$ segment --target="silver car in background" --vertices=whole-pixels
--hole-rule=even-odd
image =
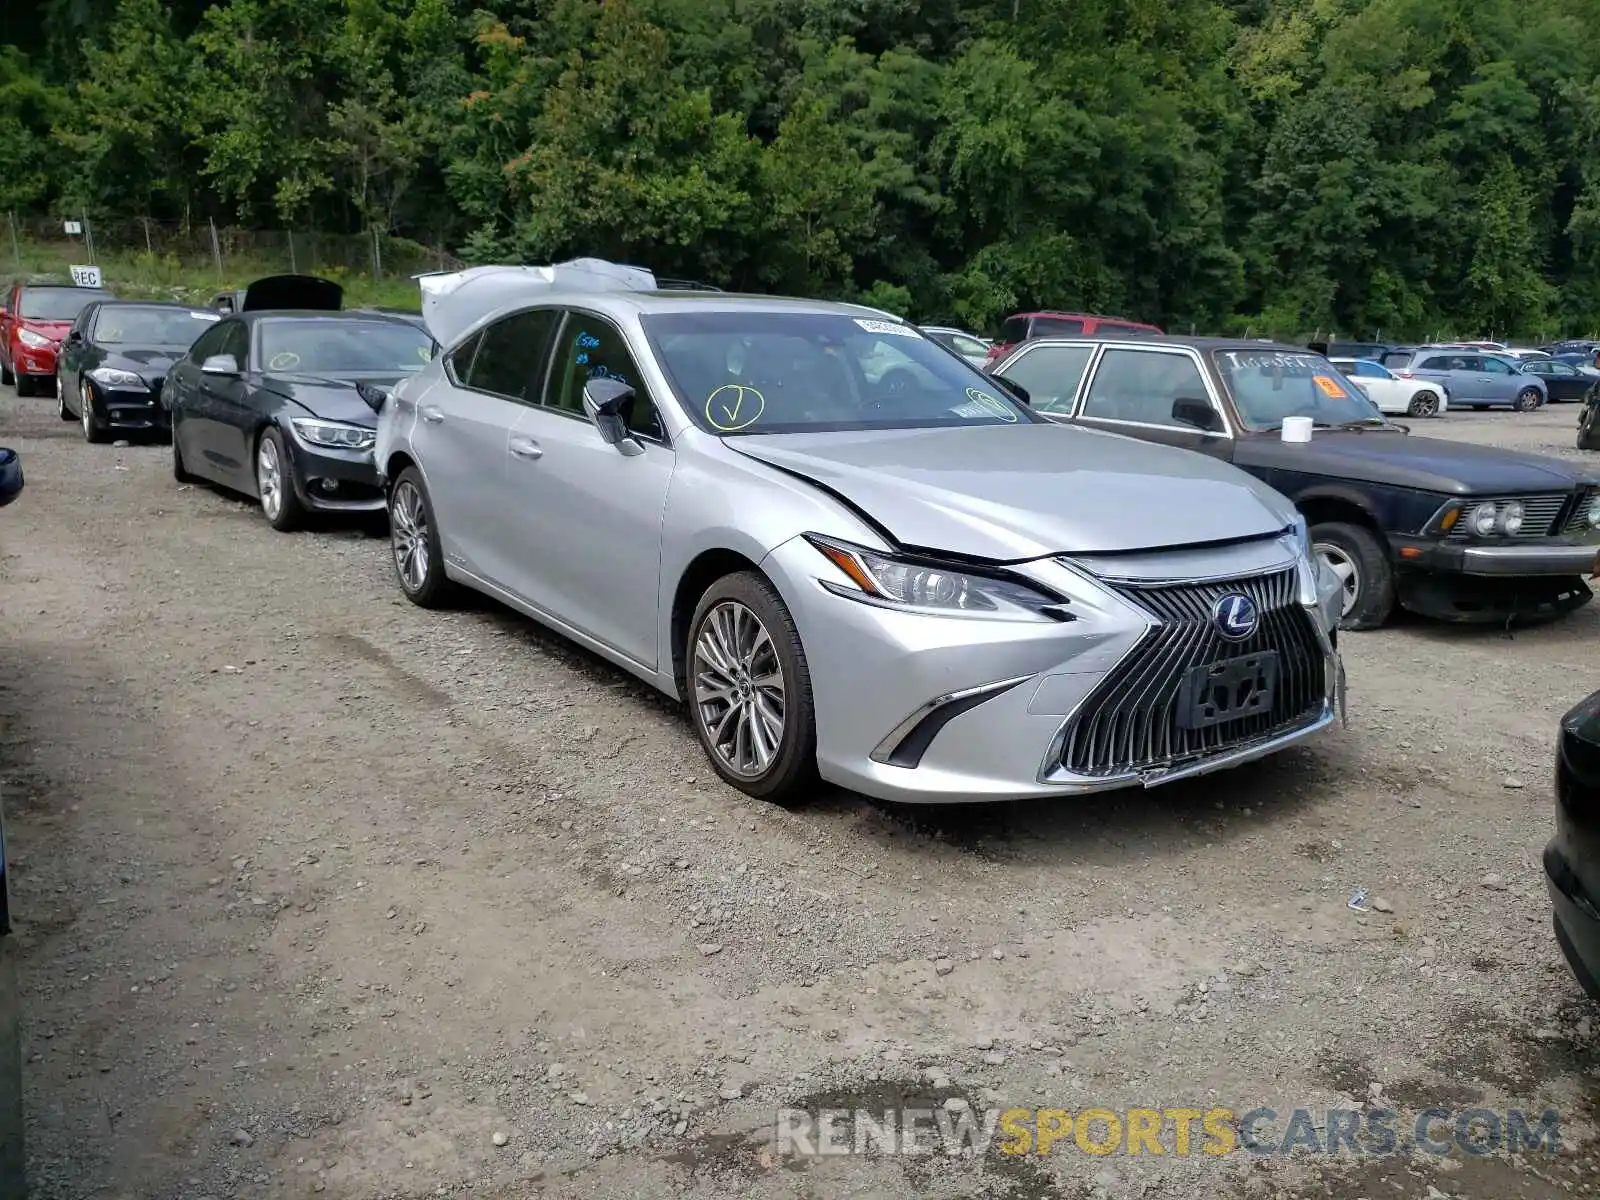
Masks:
[[[432,608],[463,583],[525,613],[686,703],[697,735],[719,775],[748,794],[780,801],[800,799],[816,776],[884,800],[956,801],[1053,796],[1167,781],[1260,757],[1331,724],[1343,695],[1333,632],[1339,610],[1338,583],[1313,565],[1304,524],[1283,496],[1208,456],[1054,424],[900,320],[845,304],[655,289],[648,273],[592,259],[549,267],[482,268],[424,279],[424,317],[444,352],[383,404],[375,452],[387,486],[397,582],[412,601]]]

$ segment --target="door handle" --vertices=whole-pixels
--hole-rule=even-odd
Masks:
[[[543,453],[542,449],[534,440],[523,437],[513,437],[509,443],[510,452],[520,458],[531,461],[539,459]]]
[[[424,421],[429,423],[436,424],[443,422],[444,418],[444,413],[438,407],[432,406],[424,406],[419,409],[419,413]]]

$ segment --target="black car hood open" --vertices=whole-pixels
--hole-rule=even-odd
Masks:
[[[310,275],[286,274],[257,279],[245,289],[241,311],[284,310],[340,311],[342,305],[343,294],[341,286],[330,280]]]
[[[302,407],[311,416],[372,428],[376,428],[377,414],[360,395],[357,383],[390,391],[404,375],[364,375],[350,378],[279,374],[262,376],[262,387]]]
[[[1309,443],[1285,443],[1278,437],[1245,437],[1238,442],[1234,462],[1239,466],[1323,476],[1457,495],[1510,494],[1527,492],[1569,490],[1577,483],[1600,480],[1600,473],[1582,465],[1540,455],[1383,430],[1339,431],[1318,429]]]

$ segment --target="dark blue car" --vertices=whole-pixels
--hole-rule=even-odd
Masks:
[[[1221,339],[1150,337],[1045,339],[1024,343],[991,369],[1052,418],[1210,454],[1249,471],[1295,502],[1309,524],[1314,552],[1344,583],[1343,629],[1370,629],[1382,624],[1397,604],[1422,614],[1457,622],[1530,620],[1562,615],[1593,599],[1586,580],[1600,575],[1600,462],[1590,466],[1532,454],[1414,436],[1385,416],[1323,356],[1300,347]],[[1315,431],[1307,442],[1284,441],[1282,428],[1288,417],[1308,417]]]
[[[15,941],[11,929],[3,804],[0,804],[0,1197],[20,1197],[24,1195],[23,1128],[20,1029],[20,1003],[15,961]],[[15,450],[0,448],[0,507],[10,504],[21,493],[23,482],[20,459]]]

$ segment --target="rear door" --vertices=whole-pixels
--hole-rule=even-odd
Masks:
[[[1074,419],[1087,426],[1204,453],[1231,461],[1234,445],[1230,427],[1220,400],[1206,378],[1197,353],[1183,347],[1136,347],[1112,345],[1105,348],[1094,365],[1092,375],[1080,398]],[[1207,432],[1175,418],[1172,410],[1180,399],[1211,408],[1217,431]]]
[[[411,440],[427,481],[446,559],[495,586],[514,592],[523,565],[517,561],[523,542],[519,526],[542,517],[522,507],[508,488],[508,443],[512,429],[543,388],[552,339],[561,320],[559,308],[530,308],[505,316],[458,346],[447,357],[443,379],[416,397],[417,417]]]

